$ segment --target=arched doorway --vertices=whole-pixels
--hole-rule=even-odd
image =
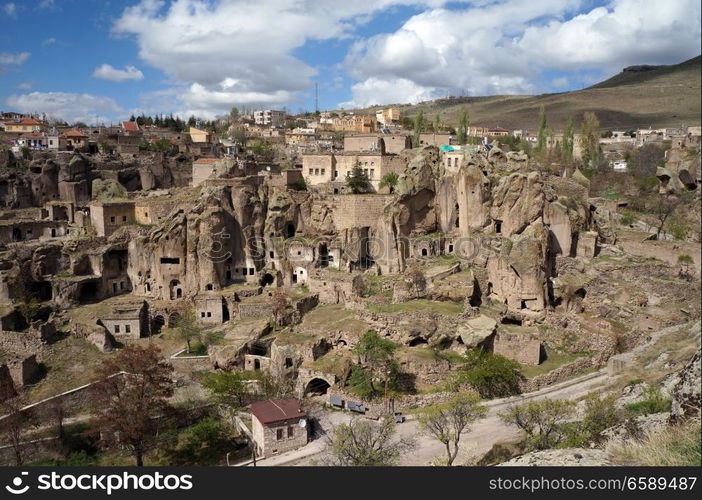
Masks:
[[[165,320],[163,316],[162,315],[158,315],[153,318],[152,323],[152,330],[151,328],[152,335],[157,335],[161,333],[162,328],[165,324]]]
[[[305,389],[305,395],[316,396],[321,395],[325,395],[329,389],[330,385],[327,381],[321,378],[314,378],[309,381]]]
[[[177,324],[180,319],[180,315],[179,314],[174,312],[169,315],[168,320],[168,328],[172,328],[176,327]]]
[[[275,282],[273,275],[269,273],[265,273],[262,277],[260,281],[261,286],[266,286],[271,285]]]
[[[171,300],[177,299],[178,298],[182,298],[182,289],[178,280],[172,280],[170,283],[170,296]]]

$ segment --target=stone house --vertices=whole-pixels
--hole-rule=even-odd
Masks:
[[[108,237],[123,225],[131,224],[135,222],[135,203],[130,201],[120,202],[101,202],[97,201],[90,204],[90,213],[91,223],[96,232],[97,236],[103,236]]]
[[[450,145],[452,138],[451,134],[447,133],[420,133],[420,146],[434,146],[439,147],[443,145]]]
[[[99,318],[102,325],[113,335],[117,337],[123,337],[137,339],[148,334],[148,304],[144,301],[140,303],[126,304],[114,307],[111,314],[104,318]]]
[[[250,410],[252,417],[252,433],[257,455],[263,458],[293,450],[306,445],[308,441],[308,417],[302,409],[298,400],[290,398],[257,402],[252,404]]]

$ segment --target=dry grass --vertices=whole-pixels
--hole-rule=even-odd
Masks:
[[[585,111],[595,111],[604,129],[621,128],[677,126],[681,123],[699,124],[700,109],[700,57],[675,66],[644,73],[618,75],[598,85],[578,91],[532,96],[496,96],[459,98],[449,101],[444,100],[401,106],[402,115],[411,117],[421,109],[426,119],[434,121],[437,113],[441,112],[442,122],[456,127],[461,108],[465,106],[469,109],[471,124],[490,126],[499,125],[503,127],[536,129],[538,125],[539,106],[545,105],[549,126],[562,130],[568,117],[575,117],[578,122]]]
[[[654,431],[650,431],[640,440],[627,439],[610,441],[605,449],[611,456],[612,463],[634,466],[702,466],[701,449],[701,429],[699,420],[693,420],[679,426],[669,427]]]

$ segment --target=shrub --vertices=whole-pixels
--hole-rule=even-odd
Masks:
[[[647,387],[644,392],[644,400],[626,405],[626,410],[635,415],[645,415],[670,411],[672,401],[662,395],[659,388],[655,387]]]
[[[567,431],[565,423],[573,414],[575,410],[575,403],[571,401],[544,399],[537,401],[531,401],[523,405],[513,407],[499,416],[506,423],[516,426],[525,432],[526,437],[522,444],[525,448],[539,450],[553,448],[565,440]]]

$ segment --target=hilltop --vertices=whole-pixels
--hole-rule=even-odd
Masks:
[[[602,128],[608,129],[642,127],[662,127],[699,124],[701,110],[700,97],[701,81],[699,56],[679,64],[666,66],[634,66],[626,68],[620,73],[591,87],[576,91],[536,95],[509,95],[451,98],[400,106],[403,116],[413,116],[421,109],[427,118],[433,120],[439,111],[443,122],[456,127],[460,110],[464,106],[468,106],[471,123],[476,125],[499,126],[515,129],[537,127],[539,106],[544,105],[548,116],[548,125],[557,129],[562,129],[567,119],[573,115],[577,124],[585,111],[593,111],[598,115]],[[378,108],[364,110],[369,112]]]

